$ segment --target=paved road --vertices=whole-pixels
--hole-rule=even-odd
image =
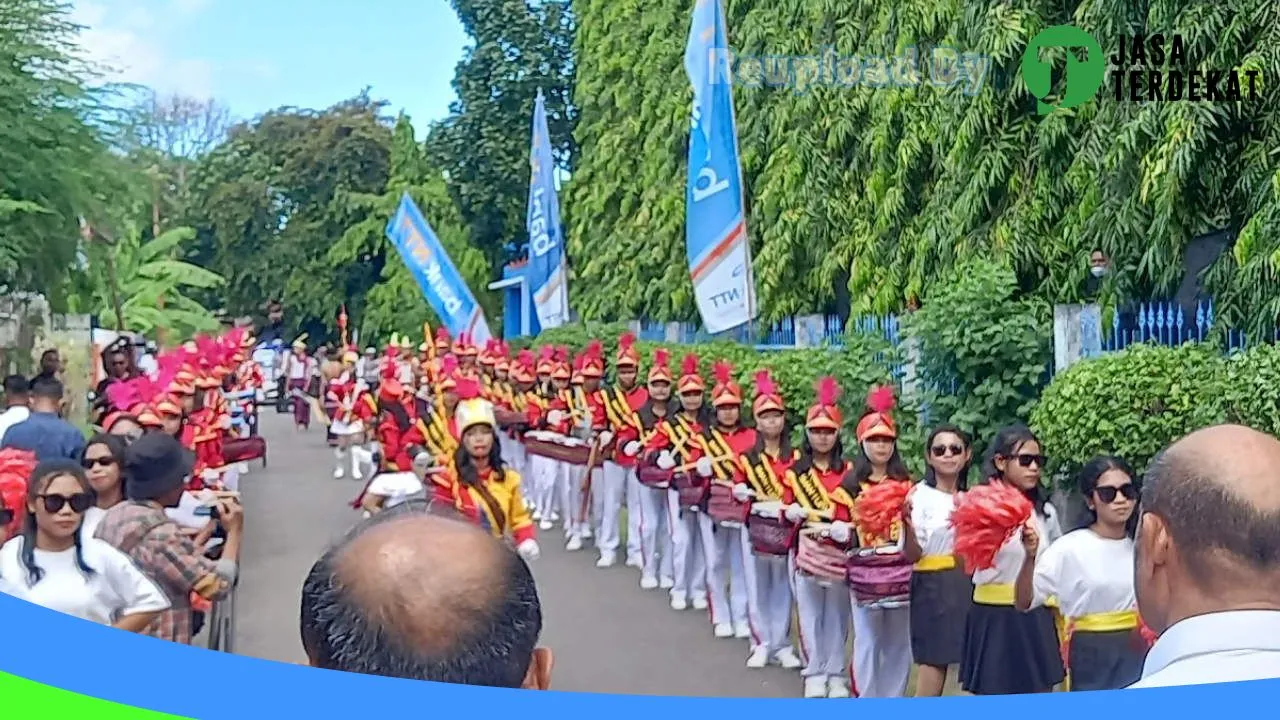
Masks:
[[[668,607],[665,591],[640,591],[636,570],[620,567],[603,570],[594,567],[595,555],[585,550],[576,554],[564,551],[561,533],[553,531],[542,536],[543,557],[534,566],[544,610],[543,644],[555,651],[554,689],[628,694],[737,697],[799,697],[802,685],[798,673],[774,668],[751,670],[745,669],[746,641],[715,639],[704,612],[690,610],[679,614]],[[307,571],[326,546],[357,519],[347,504],[359,489],[353,481],[332,479],[332,456],[318,427],[303,435],[294,431],[287,417],[266,408],[260,421],[269,445],[268,467],[254,467],[241,486],[247,506],[245,554],[238,597],[237,653],[284,662],[305,661],[298,638],[299,589]]]

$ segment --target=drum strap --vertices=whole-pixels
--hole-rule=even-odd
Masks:
[[[748,459],[744,464],[748,479],[757,497],[780,498],[782,494],[782,487],[767,456],[762,452],[756,456],[756,463]]]
[[[737,454],[724,436],[718,429],[713,427],[704,438],[710,454],[714,457],[721,457],[730,459],[716,461],[713,465],[714,472],[717,478],[724,481],[733,481],[737,468]]]
[[[643,435],[644,429],[638,415],[631,407],[625,391],[618,387],[614,387],[610,393],[606,393],[606,407],[611,413],[611,421],[617,429],[621,429],[625,424],[633,427]]]
[[[831,499],[820,479],[814,471],[810,470],[795,476],[795,490],[796,498],[806,510],[825,511],[832,505]]]
[[[673,443],[680,444],[678,454],[682,463],[686,463],[689,461],[692,448],[690,446],[692,439],[693,431],[686,418],[681,414],[677,414],[672,422],[668,423],[672,437],[671,439]]]

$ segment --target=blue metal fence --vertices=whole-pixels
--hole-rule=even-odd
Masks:
[[[1194,314],[1171,302],[1148,302],[1122,308],[1113,313],[1109,328],[1104,329],[1101,349],[1105,352],[1122,350],[1130,345],[1141,343],[1175,346],[1188,342],[1201,342],[1206,340],[1214,328],[1215,316],[1212,299],[1197,302]],[[1231,352],[1245,349],[1252,342],[1265,342],[1274,343],[1280,341],[1280,327],[1273,331],[1268,337],[1250,339],[1242,330],[1225,328],[1226,351]]]

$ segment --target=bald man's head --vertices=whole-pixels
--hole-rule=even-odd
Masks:
[[[383,676],[495,687],[519,687],[528,684],[541,624],[541,611],[532,575],[519,555],[473,524],[421,513],[388,511],[360,525],[316,563],[304,584],[301,607],[302,639],[313,665],[323,668]]]
[[[1277,580],[1280,576],[1280,440],[1243,426],[1225,425],[1199,430],[1174,443],[1156,457],[1149,466],[1143,484],[1135,580],[1141,605],[1151,606],[1153,617],[1173,605],[1229,603],[1242,599],[1249,604],[1280,595]],[[1149,607],[1142,607],[1145,618]]]

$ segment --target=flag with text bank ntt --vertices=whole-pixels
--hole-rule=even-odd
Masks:
[[[485,343],[491,336],[483,311],[428,223],[410,196],[405,193],[395,214],[386,230],[387,237],[395,246],[432,307],[442,322],[455,337],[462,333],[470,333],[473,343]]]
[[[562,325],[569,320],[566,259],[554,180],[555,167],[552,155],[546,116],[544,96],[539,88],[536,99],[532,133],[530,189],[527,210],[527,229],[529,236],[528,268],[526,276],[531,296],[541,329],[551,329]]]
[[[699,311],[707,331],[715,334],[748,323],[757,315],[751,256],[745,221],[743,188],[732,99],[726,23],[719,0],[697,0],[684,60],[694,94],[689,154],[686,231],[686,250]]]

